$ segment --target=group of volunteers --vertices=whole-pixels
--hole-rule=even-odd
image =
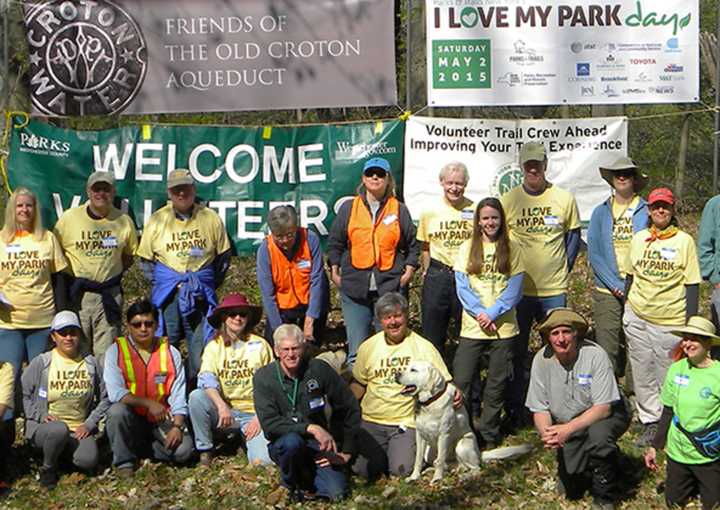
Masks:
[[[141,457],[211,466],[220,441],[239,440],[251,465],[276,464],[292,499],[346,497],[350,472],[372,481],[383,475],[409,476],[415,459],[414,401],[396,378],[415,361],[427,361],[457,387],[452,404],[468,408],[480,448],[495,448],[516,428],[533,423],[544,446],[557,452],[558,488],[570,500],[590,491],[595,508],[613,508],[618,492],[618,439],[629,427],[633,411],[617,379],[633,392],[646,466],[657,469],[657,449],[667,451],[667,505],[683,504],[699,492],[704,509],[720,505],[720,365],[713,360],[720,292],[720,197],[709,201],[701,219],[698,256],[694,240],[677,224],[673,191],[662,187],[641,198],[648,179],[628,157],[599,170],[614,192],[593,211],[587,234],[588,260],[595,279],[592,300],[594,326],[567,305],[569,275],[583,243],[578,208],[573,195],[546,180],[548,157],[543,143],[527,142],[520,149],[523,183],[501,197],[472,201],[465,196],[469,175],[465,164],[453,161],[439,171],[443,197],[423,212],[416,227],[405,204],[397,200],[392,167],[383,157],[366,160],[357,194],[340,205],[323,254],[318,234],[300,225],[293,206],[273,207],[266,219],[269,232],[257,249],[256,272],[262,307],[235,290],[219,300],[216,293],[231,265],[231,244],[219,215],[196,199],[195,183],[188,170],[172,170],[167,177],[169,203],[149,217],[139,241],[132,218],[113,206],[116,190],[112,173],[92,172],[87,181],[88,202],[63,213],[52,232],[43,229],[38,199],[30,189],[16,188],[8,200],[0,246],[0,459],[7,459],[15,437],[15,417],[24,416],[26,440],[41,454],[40,483],[50,489],[58,483],[60,460],[69,460],[79,469],[93,473],[100,462],[98,439],[107,436],[117,476],[132,477]],[[324,343],[330,302],[328,273],[339,294],[347,341],[346,370],[311,355]],[[121,279],[136,258],[152,287],[149,297],[124,305]],[[422,274],[421,333],[409,330],[408,290],[417,270]],[[704,278],[713,284],[713,322],[698,316],[699,285]],[[447,338],[459,337],[450,371],[445,364]],[[532,356],[529,339],[535,322],[544,345]],[[263,336],[254,332],[265,315]]]

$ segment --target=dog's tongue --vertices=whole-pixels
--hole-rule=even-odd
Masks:
[[[408,394],[412,393],[416,390],[416,386],[412,385],[408,385],[403,388],[400,393],[403,394]]]

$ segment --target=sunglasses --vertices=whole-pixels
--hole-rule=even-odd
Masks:
[[[224,312],[224,315],[226,318],[231,317],[235,317],[239,316],[239,317],[243,318],[248,316],[248,312],[245,310],[231,310],[233,311]]]
[[[613,174],[617,177],[631,178],[636,176],[636,172],[632,170],[621,170],[623,171],[618,171]]]
[[[129,323],[131,327],[138,329],[144,326],[144,327],[149,329],[155,326],[155,321],[148,320],[146,321],[137,321],[131,322]]]
[[[381,168],[371,168],[364,171],[365,178],[366,177],[373,177],[384,178],[387,176],[387,172],[383,169]]]

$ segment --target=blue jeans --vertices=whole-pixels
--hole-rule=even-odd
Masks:
[[[315,454],[320,450],[317,441],[310,439],[306,439],[296,433],[289,433],[270,443],[269,449],[270,457],[279,467],[281,471],[282,484],[290,489],[304,489],[314,491],[320,496],[334,501],[342,499],[348,494],[347,479],[342,469],[336,466],[326,467],[318,467],[315,462]]]
[[[15,374],[15,388],[19,387],[22,364],[25,360],[29,362],[35,357],[44,352],[47,348],[49,340],[50,328],[30,329],[4,329],[0,328],[0,361],[7,361],[12,364]],[[2,419],[7,420],[13,418],[13,409],[8,409]],[[18,408],[18,415],[20,411]]]
[[[204,390],[198,388],[191,392],[189,399],[189,412],[192,423],[195,440],[195,448],[200,452],[210,450],[214,447],[213,438],[213,433],[227,434],[234,432],[243,432],[251,420],[255,418],[255,414],[239,411],[235,409],[231,409],[232,414],[235,421],[230,427],[222,429],[217,428],[219,417],[217,408]],[[271,463],[268,451],[268,442],[261,430],[256,436],[246,442],[248,462],[254,465],[267,465]]]
[[[541,321],[550,309],[561,307],[566,307],[567,295],[563,293],[558,295],[543,297],[523,296],[516,308],[516,314],[519,330],[513,349],[513,384],[508,384],[507,410],[509,415],[516,418],[522,416],[525,408],[524,404],[529,382],[529,371],[531,357],[528,352],[528,347],[530,332],[534,321]]]
[[[185,338],[188,349],[187,370],[188,388],[194,387],[201,364],[201,357],[205,345],[203,327],[203,320],[206,310],[206,306],[201,306],[187,317],[180,315],[178,294],[176,290],[171,300],[164,305],[162,312],[167,335],[172,345],[178,347],[181,339]]]
[[[348,345],[348,357],[347,362],[350,369],[354,364],[360,344],[372,334],[371,325],[374,325],[374,331],[380,331],[380,324],[374,317],[374,306],[379,296],[373,292],[370,298],[362,300],[356,300],[348,296],[344,293],[340,292],[342,312],[346,330],[346,334]]]

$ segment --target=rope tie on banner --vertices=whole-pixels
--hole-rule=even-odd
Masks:
[[[412,111],[408,110],[405,110],[400,114],[398,118],[403,121],[407,121],[412,114]]]
[[[21,129],[28,125],[30,121],[30,116],[28,113],[20,111],[6,111],[5,116],[5,123],[1,141],[0,142],[0,147],[3,147],[0,151],[0,176],[1,174],[3,184],[8,193],[12,193],[7,172],[6,161],[9,155],[8,144],[10,133],[12,128]],[[14,119],[16,115],[22,117],[21,124],[14,124]]]

